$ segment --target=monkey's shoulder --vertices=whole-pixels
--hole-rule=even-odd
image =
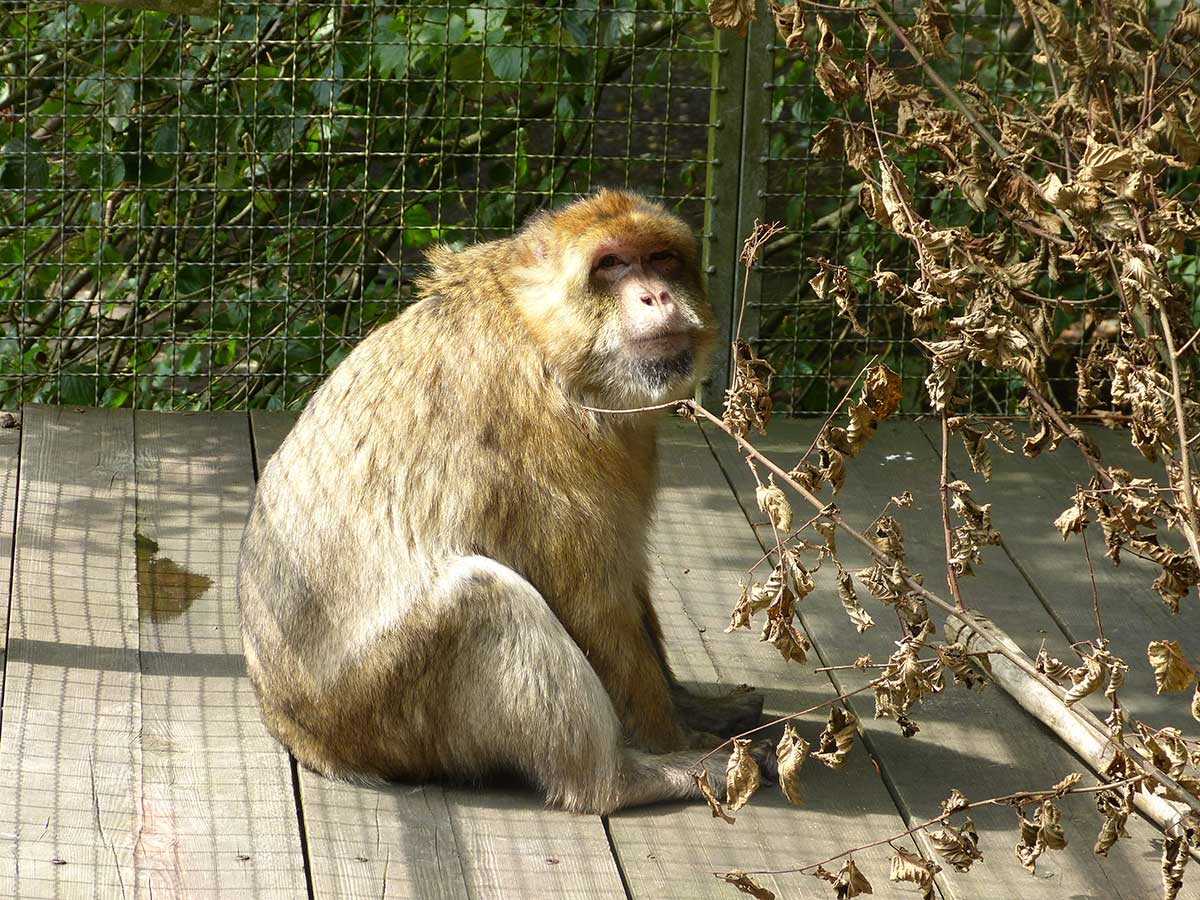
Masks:
[[[507,295],[511,289],[509,274],[523,255],[521,242],[513,238],[472,245],[458,250],[446,244],[434,245],[426,254],[427,269],[415,281],[416,294],[443,307],[453,305],[456,300],[475,300],[490,301]]]

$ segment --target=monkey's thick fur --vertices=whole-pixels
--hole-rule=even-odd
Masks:
[[[475,778],[497,771],[517,772],[542,789],[551,805],[597,813],[656,800],[699,796],[687,770],[713,732],[756,724],[762,699],[749,693],[707,703],[684,692],[671,678],[649,593],[645,544],[655,494],[655,413],[620,416],[591,413],[581,406],[633,406],[686,396],[715,333],[698,270],[694,241],[681,221],[634,195],[605,192],[533,221],[513,238],[455,252],[437,249],[419,289],[424,299],[360,343],[317,392],[287,439],[265,467],[242,543],[238,585],[247,666],[269,728],[303,765],[331,776],[377,776],[396,779]],[[607,241],[637,248],[670,247],[680,265],[671,287],[677,314],[693,333],[691,351],[669,362],[628,362],[612,297],[589,287],[589,254]]]

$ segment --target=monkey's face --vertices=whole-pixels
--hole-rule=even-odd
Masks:
[[[668,244],[613,241],[598,244],[589,260],[589,289],[603,316],[593,348],[593,358],[609,401],[635,405],[650,405],[688,396],[704,366],[715,334],[712,315],[689,250]]]
[[[590,405],[626,408],[652,405],[689,396],[697,378],[706,372],[708,355],[716,336],[716,325],[699,270],[696,243],[687,224],[658,205],[623,191],[604,191],[557,211],[536,216],[517,238],[516,302],[539,346],[545,365],[575,394]]]

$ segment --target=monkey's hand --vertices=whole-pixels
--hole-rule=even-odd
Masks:
[[[700,696],[689,692],[675,683],[672,687],[672,697],[678,717],[685,727],[696,732],[709,733],[725,737],[737,735],[756,727],[760,721],[764,698],[762,694],[749,686],[741,685],[722,695],[711,697]]]

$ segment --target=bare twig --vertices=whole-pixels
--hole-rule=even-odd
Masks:
[[[1095,577],[1095,572],[1087,541],[1086,530],[1082,530],[1080,534],[1082,541],[1086,563],[1088,568],[1093,600],[1094,613],[1098,639],[1101,643],[1105,641],[1100,609],[1098,590]]]
[[[1186,512],[1187,527],[1182,529],[1195,563],[1200,569],[1200,527],[1197,522],[1196,503],[1191,476],[1189,441],[1186,431],[1186,417],[1184,412],[1180,373],[1170,323],[1164,306],[1159,303],[1158,308],[1160,325],[1167,349],[1166,357],[1171,375],[1175,425],[1179,447],[1177,456],[1181,471],[1179,491],[1182,495]]]
[[[834,418],[838,414],[852,394],[859,381],[863,376],[879,359],[878,352],[858,373],[837,404],[828,415],[817,432],[812,441],[799,461],[797,467],[805,463],[816,447],[820,439]]]
[[[958,812],[988,806],[1020,806],[1071,794],[1092,794],[1136,784],[1143,780],[1138,776],[1123,780],[1061,790],[1050,789],[1037,791],[1022,791],[968,803],[949,813],[943,813],[890,836],[852,848],[820,861],[798,867],[774,870],[751,870],[746,874],[757,875],[799,874],[828,864],[844,857],[892,842],[946,821]]]
[[[949,432],[947,412],[943,410],[941,417],[941,434],[940,503],[945,545],[947,584],[957,607],[960,611],[966,608],[961,596],[956,569],[952,561],[953,553],[953,540],[950,520],[948,474],[948,452]]]

